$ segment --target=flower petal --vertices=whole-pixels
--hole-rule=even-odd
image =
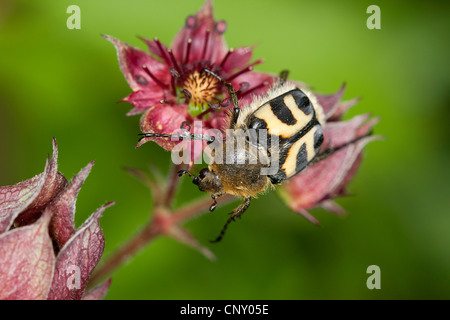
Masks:
[[[204,119],[202,120],[205,127],[206,128],[211,128],[221,130],[223,133],[228,128],[230,120],[229,113],[232,109],[232,107],[230,104],[227,111],[221,110],[212,110],[210,114],[211,114],[211,118]]]
[[[339,205],[335,202],[331,200],[326,200],[321,203],[321,207],[326,210],[340,216],[344,216],[346,215],[346,211]]]
[[[339,102],[341,99],[345,90],[345,82],[341,87],[339,91],[337,93],[329,95],[315,94],[319,103],[322,107],[325,115],[325,118],[328,119],[332,117],[339,105]]]
[[[363,126],[370,116],[370,114],[366,114],[358,115],[349,120],[345,121],[331,122],[325,124],[324,131],[324,141],[322,145],[322,150],[329,147],[334,148],[349,142],[355,139],[359,136],[362,136],[369,133],[366,126]],[[366,130],[361,131],[359,128],[366,128]]]
[[[221,61],[222,69],[225,73],[229,73],[234,70],[245,66],[250,60],[252,56],[253,51],[253,47],[249,46],[247,47],[239,47],[235,49],[230,49],[225,58],[224,56],[224,61],[225,62]]]
[[[132,92],[131,94],[122,100],[128,102],[138,109],[142,111],[136,113],[141,113],[146,111],[150,107],[158,103],[164,99],[164,90],[156,86],[153,90],[140,90]]]
[[[82,300],[102,300],[105,296],[111,284],[111,278],[109,279],[103,283],[93,288],[88,291],[83,295]]]
[[[355,137],[366,136],[367,137],[355,143],[355,148],[353,158],[353,163],[347,172],[344,178],[341,183],[337,185],[332,193],[330,193],[329,198],[333,198],[345,195],[347,194],[346,190],[346,186],[352,181],[362,161],[362,150],[364,146],[371,141],[380,140],[384,137],[379,136],[367,136],[370,132],[373,126],[379,122],[379,118],[374,118],[360,125],[356,130]],[[330,211],[336,212],[334,209]]]
[[[170,62],[170,56],[169,58],[167,54],[168,52],[168,48],[156,38],[155,39],[154,41],[141,37],[139,38],[146,43],[148,47],[149,51],[158,57],[163,61],[165,61],[168,65],[172,64]]]
[[[360,101],[360,97],[356,97],[356,98],[346,101],[339,103],[337,107],[332,111],[333,112],[328,114],[328,118],[327,120],[328,122],[333,121],[339,121],[343,115],[346,111]]]
[[[98,221],[104,210],[113,204],[112,202],[101,207],[88,218],[82,226],[80,226],[74,235],[65,245],[61,250],[57,257],[55,270],[52,285],[48,297],[49,300],[61,300],[72,299],[77,300],[82,298],[88,279],[92,271],[100,259],[104,248],[104,237]]]
[[[186,107],[183,105],[175,105],[168,107],[162,104],[158,104],[146,110],[148,111],[141,117],[140,126],[142,132],[147,133],[158,133],[171,134],[180,129],[181,124],[189,118]],[[154,141],[166,150],[172,150],[173,147],[179,143],[179,141],[173,141],[169,138],[146,138],[141,140],[137,147],[149,141]]]
[[[132,109],[125,115],[130,116],[141,114],[143,113],[148,109],[139,108],[134,108]]]
[[[50,211],[46,210],[39,220],[35,223],[31,225],[15,229],[0,236],[0,300],[8,299],[15,300],[25,300],[44,299],[46,298],[50,288],[55,260],[52,243],[48,233],[48,226],[51,215]]]
[[[241,93],[239,97],[239,101],[241,106],[251,103],[254,97],[254,96],[258,96],[263,95],[271,88],[276,81],[278,81],[279,77],[274,75],[265,73],[252,71],[243,74],[239,76],[235,79],[231,81],[235,89],[239,88],[241,83],[246,83],[251,84],[249,88]]]
[[[59,251],[75,232],[74,216],[77,197],[82,185],[92,169],[94,162],[91,162],[76,175],[70,182],[66,189],[57,196],[48,207],[53,213],[50,225],[50,232],[58,247],[56,251]]]
[[[184,27],[179,31],[171,45],[176,60],[185,63],[191,63],[195,61],[208,60],[215,64],[219,64],[227,52],[227,46],[223,38],[223,34],[225,31],[226,25],[224,21],[216,23],[213,16],[213,9],[211,0],[207,0],[195,16],[189,16]],[[186,61],[186,58],[189,38],[191,41],[188,58]]]
[[[299,208],[299,209],[295,211],[297,213],[301,215],[309,221],[315,225],[320,226],[320,224],[318,220],[310,213],[305,209],[303,208]]]
[[[161,89],[161,87],[145,70],[143,66],[147,67],[156,79],[157,79],[164,84],[168,85],[170,82],[170,73],[168,68],[165,64],[158,61],[143,51],[127,44],[113,37],[104,34],[103,37],[113,43],[116,48],[119,62],[120,68],[126,79],[133,91],[142,90],[147,90],[151,91]]]

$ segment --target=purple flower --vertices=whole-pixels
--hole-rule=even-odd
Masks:
[[[215,22],[211,0],[207,0],[202,8],[194,15],[187,17],[185,25],[176,36],[169,49],[157,39],[152,40],[142,39],[148,46],[149,54],[110,36],[103,36],[116,46],[120,67],[133,92],[122,100],[129,102],[134,107],[127,115],[144,113],[140,125],[142,132],[173,133],[184,123],[191,126],[196,119],[202,121],[204,131],[211,128],[223,129],[227,122],[227,110],[232,107],[226,107],[229,103],[227,89],[218,79],[202,70],[209,69],[238,88],[238,97],[243,104],[251,101],[253,95],[264,93],[274,81],[274,76],[253,71],[253,67],[263,61],[250,62],[252,55],[252,47],[241,47],[234,49],[228,49],[223,36],[227,26],[225,21]],[[165,149],[170,150],[178,143],[162,138],[144,138],[138,146],[150,140],[154,140]]]

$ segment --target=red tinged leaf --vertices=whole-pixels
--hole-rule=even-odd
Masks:
[[[101,257],[104,246],[104,238],[98,221],[103,211],[114,203],[109,203],[99,209],[75,232],[74,215],[77,196],[83,183],[89,174],[94,162],[90,163],[75,176],[68,186],[65,177],[57,171],[58,150],[55,139],[53,139],[53,158],[47,161],[44,172],[28,180],[12,186],[0,188],[0,225],[5,231],[0,237],[0,299],[81,299],[89,276]],[[86,299],[102,298],[110,284],[107,283],[88,293]],[[8,231],[14,219],[16,223],[13,230]],[[55,252],[60,252],[56,258]]]
[[[42,173],[30,179],[17,184],[13,186],[0,187],[0,233],[7,231],[11,226],[15,218],[30,205],[39,194],[45,181],[46,175]]]
[[[41,212],[47,205],[60,191],[64,189],[67,184],[67,180],[58,170],[58,150],[56,141],[53,137],[53,155],[51,159],[48,167],[46,167],[44,174],[46,177],[44,184],[39,194],[26,210],[19,215],[16,220],[20,225],[25,225],[34,222],[39,216]]]
[[[11,300],[24,300],[45,299],[50,289],[55,259],[52,243],[48,233],[48,226],[51,214],[49,210],[46,210],[38,221],[31,225],[15,229],[0,236],[0,300],[10,299]]]
[[[57,171],[57,167],[58,151],[55,139],[53,139],[53,155],[50,161],[47,159],[44,172],[32,178],[12,186],[0,187],[0,233],[9,230],[16,218],[20,225],[23,225],[34,222],[39,216],[41,212],[45,207],[65,186],[67,181],[63,175]]]
[[[104,210],[115,203],[111,202],[103,206],[93,213],[76,232],[60,251],[56,259],[56,265],[52,285],[48,297],[49,300],[77,300],[82,299],[87,282],[92,271],[94,269],[101,257],[104,249],[104,237],[98,221]]]
[[[90,172],[94,163],[95,162],[91,162],[76,175],[70,182],[66,189],[57,196],[52,202],[49,207],[53,214],[50,224],[50,230],[52,237],[55,241],[57,246],[58,246],[57,251],[64,246],[64,245],[75,232],[74,217],[77,198],[79,192],[83,184]]]
[[[111,278],[109,279],[103,283],[93,288],[86,292],[82,298],[82,300],[102,300],[105,296],[111,284]]]

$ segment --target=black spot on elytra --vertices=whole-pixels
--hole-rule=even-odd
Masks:
[[[282,122],[288,125],[294,125],[298,122],[297,121],[288,107],[285,103],[284,100],[285,95],[272,99],[269,103],[272,111],[275,116]]]

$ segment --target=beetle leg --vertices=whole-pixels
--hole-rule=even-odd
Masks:
[[[215,200],[221,196],[223,195],[220,192],[219,194],[211,195],[212,201],[213,199],[213,204],[210,206],[209,211],[212,212],[216,209],[217,201]]]
[[[287,80],[289,72],[288,70],[284,70],[280,72],[280,77],[279,75],[280,81],[279,79],[280,83],[280,86],[284,85]]]
[[[216,243],[222,240],[223,237],[227,229],[229,224],[234,221],[238,218],[241,218],[242,214],[247,210],[250,205],[251,199],[250,195],[249,197],[245,198],[244,202],[241,204],[235,209],[233,211],[223,227],[218,237],[214,240],[210,240],[211,243]]]

